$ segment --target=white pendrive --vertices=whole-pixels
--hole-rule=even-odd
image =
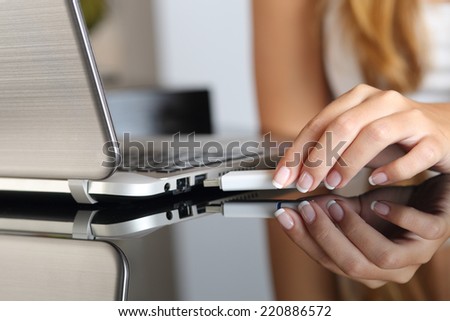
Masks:
[[[224,191],[237,191],[260,190],[272,190],[276,189],[272,182],[275,170],[245,170],[241,171],[232,171],[224,175],[217,179],[207,180],[204,181],[204,187],[218,187]],[[295,188],[295,183],[294,183],[284,188],[287,189],[291,189]]]
[[[281,207],[285,208],[287,207],[296,210],[300,201],[294,202],[296,201],[285,202],[287,201],[271,201],[269,202],[225,202],[222,206],[222,213],[224,217],[233,218],[262,218],[260,219],[274,218],[274,213]]]

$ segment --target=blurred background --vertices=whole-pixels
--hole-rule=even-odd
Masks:
[[[251,25],[251,0],[84,0],[83,5],[90,28],[91,40],[100,72],[111,104],[120,100],[124,108],[133,108],[133,90],[160,90],[173,92],[208,90],[213,132],[222,135],[257,135],[259,128],[253,80]],[[200,220],[194,220],[160,230],[149,237],[122,243],[130,254],[134,248],[145,246],[147,255],[131,259],[138,260],[141,271],[134,271],[134,275],[139,275],[139,281],[132,276],[131,283],[137,289],[130,294],[130,299],[193,300],[272,300],[273,296],[264,221],[255,219],[225,219],[211,215]]]

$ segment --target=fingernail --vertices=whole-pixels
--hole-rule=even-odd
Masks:
[[[274,214],[279,223],[287,230],[290,230],[294,225],[293,219],[292,219],[286,211],[282,208],[279,208]]]
[[[334,190],[340,183],[342,181],[342,177],[339,172],[335,171],[337,170],[332,170],[328,175],[324,181],[324,184],[326,188],[330,190]]]
[[[311,187],[313,183],[313,178],[308,172],[304,172],[300,177],[299,181],[298,181],[296,186],[299,191],[303,193],[304,193],[308,192]]]
[[[374,186],[375,185],[379,185],[384,183],[388,181],[388,178],[386,174],[382,172],[378,173],[377,173],[369,177],[369,183]]]
[[[329,213],[333,219],[337,222],[341,221],[343,219],[344,215],[344,211],[340,205],[334,200],[330,200],[327,204],[326,206]]]
[[[298,209],[301,215],[306,222],[306,223],[310,224],[315,220],[316,216],[315,210],[314,209],[308,201],[303,201],[298,205]]]
[[[388,215],[390,211],[390,207],[386,204],[382,203],[378,201],[373,201],[370,206],[371,210],[381,215]]]
[[[283,166],[277,171],[273,179],[272,184],[278,189],[279,189],[283,188],[286,184],[290,176],[290,171],[287,167]]]

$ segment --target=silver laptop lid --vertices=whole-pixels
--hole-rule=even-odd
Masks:
[[[103,179],[111,174],[117,161],[117,144],[101,83],[95,64],[78,0],[0,0],[0,177],[48,178],[55,179]]]

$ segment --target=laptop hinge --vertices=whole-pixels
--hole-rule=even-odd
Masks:
[[[73,225],[72,234],[73,239],[92,240],[96,237],[92,233],[91,224],[92,220],[97,212],[97,210],[79,210],[76,214]]]
[[[97,203],[97,201],[89,195],[88,191],[89,181],[87,180],[68,180],[69,189],[73,198],[74,198],[77,203],[86,204],[93,204]]]

